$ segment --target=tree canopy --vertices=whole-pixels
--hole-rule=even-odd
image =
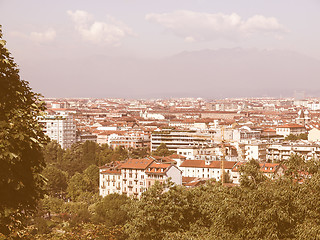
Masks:
[[[39,200],[43,194],[44,179],[40,173],[45,166],[41,146],[46,142],[46,138],[37,119],[40,114],[45,108],[44,104],[40,101],[40,96],[32,91],[27,81],[20,79],[18,67],[10,53],[5,46],[5,42],[2,38],[1,25],[0,28],[0,193],[0,233],[9,234],[12,230],[13,219],[26,214],[33,210],[36,206],[37,200]],[[16,225],[20,222],[17,220]]]
[[[152,152],[152,155],[166,157],[164,156],[168,156],[174,153],[174,151],[170,151],[167,147],[165,143],[161,143],[156,150]]]

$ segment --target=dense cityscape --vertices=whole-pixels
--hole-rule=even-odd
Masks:
[[[47,106],[47,114],[41,122],[44,123],[46,134],[52,139],[57,141],[64,148],[70,148],[73,143],[91,141],[101,144],[108,144],[112,149],[121,148],[131,151],[137,149],[146,149],[150,154],[155,151],[163,144],[173,154],[169,156],[161,156],[132,160],[128,162],[113,162],[100,167],[100,195],[105,196],[112,193],[125,193],[129,196],[140,197],[142,192],[153,184],[156,180],[166,181],[169,177],[178,185],[192,186],[210,179],[221,180],[221,159],[227,161],[224,167],[229,176],[231,184],[239,184],[239,176],[238,166],[247,161],[254,159],[260,162],[261,170],[266,176],[273,178],[281,176],[284,172],[281,162],[290,158],[292,154],[302,155],[306,160],[320,157],[320,132],[319,128],[320,104],[318,99],[277,99],[269,98],[247,99],[228,99],[209,101],[199,98],[185,98],[181,99],[130,100],[122,99],[44,99]],[[109,179],[117,179],[116,184],[109,184]],[[178,170],[167,172],[171,166]],[[131,173],[127,183],[126,173]],[[138,173],[139,168],[139,174],[133,177],[131,172]]]
[[[319,1],[271,0],[267,1],[241,0],[218,1],[212,0],[112,1],[108,0],[80,1],[2,0],[0,4],[0,240],[217,240],[256,240],[301,240],[320,239],[320,30],[315,23],[320,22]]]

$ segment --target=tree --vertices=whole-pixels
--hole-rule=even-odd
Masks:
[[[68,184],[67,191],[68,197],[69,197],[74,201],[78,200],[77,199],[82,193],[87,192],[91,189],[89,180],[86,177],[79,173],[75,173],[71,179],[70,179]]]
[[[83,174],[86,178],[89,183],[89,187],[90,185],[89,191],[90,191],[94,193],[99,191],[99,168],[95,165],[90,165],[83,173]]]
[[[125,224],[128,218],[128,214],[127,211],[122,207],[129,202],[130,202],[130,199],[125,195],[114,194],[110,194],[106,196],[100,201],[100,202],[96,204],[93,217],[94,222],[98,223],[102,223],[106,225],[108,227],[121,226]]]
[[[13,58],[5,46],[5,42],[2,38],[1,25],[0,27],[0,193],[0,232],[7,235],[13,231],[14,226],[19,225],[19,221],[13,221],[19,216],[24,216],[29,214],[35,209],[37,201],[43,196],[44,179],[41,175],[41,171],[45,166],[42,150],[42,146],[46,143],[46,138],[37,119],[40,114],[45,108],[44,103],[40,101],[40,95],[32,92],[28,82],[20,79],[18,67]]]
[[[241,186],[251,188],[256,188],[258,185],[266,180],[266,178],[260,170],[260,167],[259,162],[253,159],[251,159],[251,160],[244,164],[240,166],[240,170],[239,171],[241,175],[240,176],[240,182]]]
[[[53,166],[49,166],[44,169],[43,174],[47,179],[47,181],[46,188],[48,193],[52,196],[58,196],[62,197],[61,194],[66,191],[67,185],[67,173],[66,173],[59,169]]]
[[[140,201],[131,201],[127,206],[129,217],[129,219],[125,226],[125,231],[128,235],[128,239],[176,239],[171,236],[166,238],[166,235],[189,230],[190,224],[194,219],[194,212],[196,211],[191,203],[191,195],[189,191],[180,186],[172,186],[172,183],[161,184],[157,181],[154,185],[145,192],[144,192]]]
[[[286,137],[285,138],[284,140],[290,141],[303,140],[307,140],[308,138],[308,134],[306,133],[302,133],[298,135],[291,134]]]
[[[152,155],[166,157],[164,156],[168,156],[174,153],[174,151],[170,151],[167,147],[165,143],[161,143],[157,149],[155,150],[157,151],[152,152]]]
[[[145,147],[141,148],[139,148],[133,149],[134,148],[129,148],[129,157],[134,159],[138,159],[148,157],[146,156],[150,155],[149,150],[149,148]]]
[[[59,167],[61,164],[63,160],[63,155],[65,151],[63,150],[58,142],[54,141],[50,141],[45,147],[43,151],[44,153],[44,157],[46,164],[51,164]]]
[[[301,156],[297,154],[292,154],[289,159],[288,159],[282,162],[286,167],[285,175],[290,178],[293,179],[299,180],[303,178],[302,177],[301,173],[305,171],[307,167],[305,161],[302,156]]]

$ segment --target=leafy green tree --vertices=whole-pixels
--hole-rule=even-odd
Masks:
[[[111,161],[120,160],[126,159],[128,154],[126,150],[121,148],[121,149],[112,150],[106,144],[101,146],[95,142],[85,141],[87,142],[73,144],[69,150],[68,148],[63,156],[63,162],[59,166],[60,169],[67,172],[69,176],[73,176],[77,172],[81,173],[87,168],[91,165],[99,166]]]
[[[45,166],[42,150],[42,146],[46,143],[46,138],[37,119],[41,112],[45,109],[45,105],[40,100],[40,96],[32,91],[29,86],[28,82],[20,79],[18,67],[13,58],[5,46],[5,42],[2,38],[1,25],[0,28],[0,193],[0,233],[7,235],[15,231],[13,229],[20,224],[21,219],[35,209],[37,201],[43,196],[44,179],[41,175],[41,171]]]
[[[64,205],[64,200],[63,200],[59,198],[49,196],[45,196],[39,203],[38,208],[40,212],[41,216],[43,216],[43,214],[48,213],[49,215],[52,213],[61,213]]]
[[[257,188],[259,184],[263,182],[267,179],[260,170],[260,166],[258,161],[253,159],[252,159],[240,166],[239,173],[240,171],[240,182],[241,186],[251,188]]]
[[[66,150],[62,149],[59,143],[55,141],[50,141],[44,148],[43,152],[44,154],[44,159],[46,163],[47,164],[51,164],[55,166],[59,167],[63,161],[63,155],[65,151]]]
[[[160,156],[165,157],[163,156],[168,156],[174,153],[174,151],[170,151],[167,147],[165,143],[161,143],[158,148],[154,151],[153,150],[152,155],[156,156]]]
[[[48,193],[52,196],[58,196],[62,197],[61,195],[66,191],[67,185],[67,173],[53,166],[49,166],[45,168],[43,172],[44,177],[46,177],[47,181],[46,188]]]
[[[125,195],[113,194],[109,194],[100,201],[95,206],[93,218],[94,222],[98,223],[102,223],[106,225],[108,227],[121,226],[125,224],[128,218],[128,214],[127,211],[122,207],[129,202],[130,202],[130,199]]]
[[[146,147],[144,148],[139,148],[133,149],[129,149],[129,157],[135,159],[145,158],[146,157],[150,155],[149,150],[150,149]]]
[[[118,147],[116,147],[113,154],[112,159],[112,161],[122,161],[127,159],[128,157],[128,152],[124,147],[120,146]]]
[[[128,239],[163,239],[170,233],[174,233],[183,232],[189,230],[190,224],[194,218],[193,212],[196,211],[191,203],[190,192],[180,186],[175,186],[157,183],[147,190],[139,201],[131,201],[127,207],[129,211],[129,220],[125,226],[125,231],[128,235]],[[165,190],[169,188],[169,192]]]
[[[293,179],[299,180],[303,178],[302,177],[301,173],[307,170],[306,162],[305,161],[303,157],[297,154],[292,154],[288,160],[283,161],[283,165],[284,164],[286,168],[285,175],[290,178]]]
[[[90,182],[87,177],[80,173],[75,173],[71,179],[69,181],[67,189],[67,196],[71,198],[74,201],[76,201],[79,196],[84,192],[90,191],[91,188],[90,183]]]
[[[90,165],[83,173],[84,177],[86,178],[88,182],[90,187],[89,186],[89,191],[90,191],[94,193],[99,191],[99,168],[95,165]]]
[[[302,133],[298,135],[291,134],[286,137],[285,136],[285,140],[290,141],[303,140],[307,140],[308,138],[308,134],[306,133]]]

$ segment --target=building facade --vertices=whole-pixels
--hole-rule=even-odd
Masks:
[[[153,185],[154,185],[156,181],[163,183],[170,179],[174,184],[178,185],[182,185],[182,172],[175,165],[171,164],[164,163],[160,163],[150,158],[151,159],[130,159],[123,163],[114,163],[100,167],[100,179],[99,194],[103,197],[109,194],[116,193],[121,194],[125,194],[129,197],[132,197],[140,199],[143,192]]]
[[[70,146],[76,142],[76,126],[74,122],[73,117],[68,115],[48,115],[38,121],[43,125],[43,130],[46,135],[52,140],[56,141],[60,144],[62,148],[66,149],[72,147]]]

